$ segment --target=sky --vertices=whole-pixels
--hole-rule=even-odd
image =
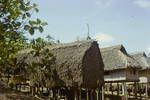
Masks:
[[[150,51],[150,0],[33,0],[33,2],[37,3],[38,7],[40,11],[39,13],[34,15],[34,17],[37,17],[43,20],[48,22],[48,24],[45,28],[45,29],[44,33],[38,33],[31,37],[44,37],[48,35],[50,35],[57,40],[59,40],[62,42],[72,42],[78,40],[76,39],[82,40],[87,37],[87,24],[89,24],[90,33],[90,37],[97,40],[100,48],[116,45],[121,44],[123,44],[129,53],[145,51],[148,54]]]

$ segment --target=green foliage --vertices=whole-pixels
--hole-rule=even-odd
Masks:
[[[56,86],[58,78],[57,77],[57,72],[53,70],[56,68],[54,68],[55,62],[55,58],[51,53],[49,50],[50,49],[45,49],[45,46],[51,46],[51,42],[47,41],[42,38],[36,38],[38,39],[33,39],[30,43],[29,45],[31,49],[27,55],[28,56],[22,57],[21,58],[19,63],[18,61],[19,67],[20,69],[21,67],[22,72],[26,72],[24,73],[25,75],[23,76],[28,76],[27,78],[29,79],[31,84],[30,85],[37,87],[41,86],[44,87],[52,87]],[[26,59],[30,59],[30,61],[26,61]]]
[[[28,0],[0,0],[0,47],[3,49],[0,49],[0,65],[1,71],[5,72],[9,75],[9,74],[13,74],[16,75],[13,72],[16,66],[17,62],[16,55],[20,50],[25,48],[27,47],[31,47],[32,49],[31,54],[33,55],[33,59],[40,59],[40,62],[34,62],[31,64],[24,64],[25,66],[26,74],[30,76],[29,78],[30,78],[31,83],[44,86],[54,86],[57,82],[53,80],[56,80],[57,73],[53,70],[53,66],[55,62],[55,58],[48,50],[48,49],[43,50],[43,49],[46,45],[50,45],[53,39],[53,38],[49,36],[47,37],[48,41],[43,40],[45,39],[39,38],[32,40],[30,44],[27,43],[27,38],[23,35],[27,33],[28,33],[32,35],[37,31],[42,32],[44,31],[43,26],[47,25],[47,23],[40,20],[39,18],[32,20],[31,19],[33,12],[37,12],[39,11],[36,4],[32,3]],[[11,86],[14,84],[10,83],[9,85]],[[46,83],[51,83],[49,84]]]
[[[31,40],[29,45],[31,45],[29,46],[35,50],[39,50],[39,51],[45,47],[45,46],[49,46],[57,44],[56,43],[53,38],[49,35],[45,37],[48,39],[39,38],[41,37],[34,39]]]
[[[39,51],[44,47],[49,44],[48,43],[47,41],[46,41],[42,38],[39,38],[31,40],[31,43],[30,44],[33,49],[37,51]]]
[[[30,77],[29,78],[32,86],[33,86],[40,87],[38,86],[47,87],[54,87],[56,85],[56,81],[54,77],[55,76],[56,76],[54,72],[55,58],[50,52],[48,49],[43,49],[45,50],[40,49],[40,51],[38,47],[34,49],[31,51],[32,57],[33,55],[32,63],[30,64],[28,64],[27,73],[28,73]],[[35,60],[35,59],[39,59],[40,60]]]
[[[37,18],[36,20],[31,20],[31,15],[32,17],[33,12],[37,12],[39,11],[36,4],[30,2],[30,0],[0,0],[0,48],[1,46],[0,53],[0,61],[1,71],[4,70],[7,72],[11,72],[8,70],[12,68],[13,65],[15,68],[16,64],[16,53],[27,46],[26,38],[24,35],[24,34],[29,33],[32,35],[34,34],[37,29],[39,32],[43,32],[43,26],[47,25],[47,23],[46,22],[42,22],[41,20]]]

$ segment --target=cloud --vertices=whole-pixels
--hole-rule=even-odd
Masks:
[[[114,41],[114,39],[111,35],[103,33],[98,33],[94,36],[94,40],[95,38],[98,42],[103,43],[109,43]]]
[[[134,2],[138,7],[145,8],[150,8],[150,0],[135,0],[135,2]]]

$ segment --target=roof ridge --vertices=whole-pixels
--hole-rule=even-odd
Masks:
[[[130,54],[133,56],[142,56],[147,57],[146,53],[143,51],[139,51],[141,52],[134,52]]]
[[[85,40],[83,41],[77,41],[70,43],[63,43],[49,46],[45,46],[49,48],[50,46],[51,49],[56,48],[62,48],[65,47],[63,48],[67,47],[78,46],[85,44],[90,43],[92,44],[92,43],[97,41],[92,40]]]
[[[120,51],[127,55],[128,55],[128,54],[125,48],[122,44],[117,45],[111,46],[109,47],[101,48],[101,51],[104,52],[115,50],[119,50]]]
[[[125,47],[121,44],[117,44],[119,45],[115,45],[107,47],[101,48],[102,49],[122,49],[120,48]]]

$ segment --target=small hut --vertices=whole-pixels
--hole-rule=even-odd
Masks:
[[[127,86],[126,88],[127,83],[132,82],[138,82],[139,80],[138,76],[138,72],[140,67],[139,68],[138,64],[134,58],[129,55],[123,45],[117,45],[115,46],[104,48],[101,49],[101,52],[104,64],[104,80],[107,85],[110,84],[111,90],[113,95],[112,83],[117,83],[117,89],[118,87],[117,91],[117,95],[119,95],[119,91],[118,90],[120,90],[119,87],[120,82],[122,85],[122,95],[124,95],[125,99],[126,100],[128,99],[127,94]]]
[[[140,82],[139,80],[140,85],[139,83],[140,87],[139,85],[140,91],[139,90],[140,94],[143,92],[144,92],[146,97],[148,97],[148,84],[150,81],[150,76],[149,71],[150,73],[149,66],[150,66],[149,63],[150,65],[149,61],[150,61],[146,54],[144,53],[146,52],[138,52],[140,53],[135,53],[131,55],[138,61],[140,67],[141,65],[142,68],[139,72],[139,78]],[[142,88],[143,86],[144,84],[144,88]],[[145,88],[145,92],[144,90]]]
[[[47,50],[55,57],[55,63],[54,67],[60,80],[64,83],[66,87],[75,87],[87,89],[94,89],[102,87],[102,86],[104,82],[103,74],[104,72],[104,67],[98,44],[97,43],[96,41],[88,40],[87,41],[83,41],[71,43],[61,44],[56,45],[52,46],[48,46],[43,49],[44,50],[48,49]],[[34,58],[32,57],[28,59],[28,56],[26,60],[27,60],[31,62]],[[21,53],[22,56],[27,55],[22,52]],[[21,58],[25,58],[23,57],[18,57]],[[40,61],[38,60],[33,60],[36,61]],[[25,53],[27,53],[26,50]]]

